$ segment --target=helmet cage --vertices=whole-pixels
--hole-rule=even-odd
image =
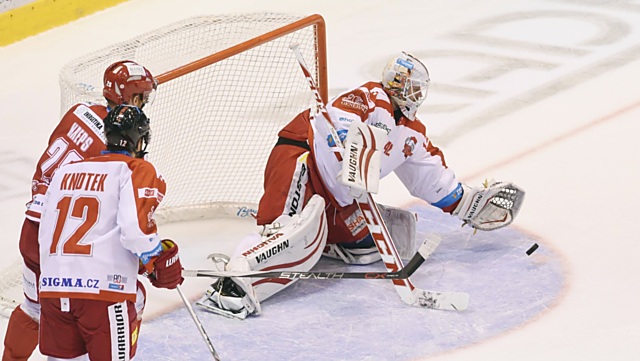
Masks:
[[[396,103],[404,115],[411,120],[414,120],[417,110],[426,98],[428,92],[429,80],[429,75],[426,66],[416,58],[409,54],[403,52],[401,56],[394,59],[388,63],[383,73],[383,86],[390,96]]]

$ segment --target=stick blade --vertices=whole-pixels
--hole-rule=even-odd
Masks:
[[[437,249],[441,242],[441,237],[436,234],[429,234],[419,248],[418,251],[425,260]]]

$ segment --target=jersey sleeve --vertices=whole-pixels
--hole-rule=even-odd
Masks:
[[[431,144],[424,131],[417,134],[415,138],[415,144],[404,144],[405,148],[410,148],[412,155],[395,169],[395,173],[408,190],[412,196],[419,198],[435,206],[440,206],[438,203],[446,199],[456,192],[459,183],[453,171],[447,167],[442,150]],[[408,143],[412,143],[411,139]]]
[[[150,259],[160,254],[162,250],[160,239],[157,232],[157,225],[153,215],[163,198],[166,191],[166,183],[152,164],[141,159],[133,159],[129,164],[131,171],[131,176],[124,182],[121,194],[117,219],[122,231],[121,241],[124,247],[136,254],[145,265]]]

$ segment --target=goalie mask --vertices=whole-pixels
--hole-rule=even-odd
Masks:
[[[146,148],[150,139],[150,123],[148,119],[141,109],[133,106],[123,105],[119,105],[109,112],[104,121],[107,148],[123,149],[127,151],[137,158],[142,158],[146,153]]]
[[[148,69],[132,61],[127,60],[117,62],[109,66],[104,73],[103,84],[103,96],[108,100],[116,104],[125,104],[137,94],[140,94],[142,98],[142,107],[148,103],[152,103],[157,86],[157,82]]]
[[[382,75],[382,84],[384,88],[397,105],[404,115],[410,120],[414,120],[417,110],[427,96],[429,82],[430,80],[428,71],[425,65],[419,60],[410,54],[403,51],[401,55],[391,60],[386,66]]]

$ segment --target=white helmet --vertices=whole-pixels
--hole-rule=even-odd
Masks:
[[[382,83],[384,88],[399,107],[403,114],[410,120],[414,120],[418,108],[426,98],[430,79],[428,71],[425,65],[419,60],[410,54],[403,51],[401,55],[389,61],[384,70],[382,76]]]

